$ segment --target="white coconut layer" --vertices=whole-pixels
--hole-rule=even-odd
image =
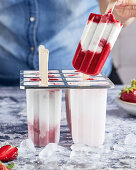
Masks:
[[[82,49],[85,51],[89,50],[89,51],[101,53],[103,49],[103,47],[101,46],[99,46],[100,41],[103,39],[107,41],[107,43],[110,43],[112,49],[117,38],[122,28],[123,27],[119,24],[121,23],[96,23],[92,21],[90,21],[89,24],[86,25],[82,35],[81,40]]]

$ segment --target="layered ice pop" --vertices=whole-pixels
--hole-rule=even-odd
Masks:
[[[83,73],[95,76],[96,75],[98,75],[101,71],[112,48],[122,28],[122,24],[117,20],[114,17],[110,10],[107,14],[103,15],[95,14],[91,13],[88,19],[88,21],[86,25],[82,35],[74,57],[72,63],[75,69]]]
[[[58,89],[28,89],[26,90],[27,106],[27,110],[28,130],[28,136],[33,142],[35,146],[44,146],[49,143],[57,143],[59,142],[60,134],[60,127],[61,107],[61,100],[62,90]]]

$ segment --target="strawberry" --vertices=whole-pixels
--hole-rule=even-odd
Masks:
[[[0,161],[6,162],[14,160],[18,155],[18,149],[17,148],[10,145],[6,145],[0,148]]]
[[[0,163],[0,170],[9,170],[9,168],[7,168],[1,161]]]
[[[10,170],[14,167],[14,163],[11,163],[11,164],[7,166],[5,165],[1,162],[0,163],[0,170]]]
[[[135,103],[136,103],[136,86],[134,81],[132,84],[131,82],[131,87],[127,87],[127,85],[124,90],[122,90],[120,94],[121,94],[120,99],[124,101]]]

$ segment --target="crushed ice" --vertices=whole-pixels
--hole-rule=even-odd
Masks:
[[[23,140],[21,143],[19,149],[18,147],[19,156],[22,157],[32,157],[36,152],[36,150],[33,143],[30,139],[25,139],[27,140]]]
[[[125,139],[124,143],[125,145],[136,146],[136,134],[135,136],[132,132],[131,134],[128,134]]]
[[[124,166],[123,163],[125,163],[127,168],[130,168],[130,164],[127,165],[127,162],[132,161],[131,166],[135,167],[135,162],[132,158],[136,157],[136,151],[134,150],[134,146],[136,146],[136,135],[131,133],[127,135],[123,138],[121,143],[116,142],[115,141],[113,146],[110,141],[114,139],[114,135],[108,134],[108,135],[105,141],[104,145],[97,147],[92,147],[82,144],[74,144],[71,146],[71,150],[69,150],[55,143],[51,143],[47,145],[43,148],[40,148],[39,152],[36,154],[36,150],[34,146],[32,141],[28,139],[21,142],[19,149],[19,155],[23,157],[26,155],[30,157],[34,157],[38,156],[36,160],[34,161],[39,161],[38,168],[43,169],[46,167],[46,169],[51,169],[52,167],[59,170],[85,169],[90,168],[90,170],[93,169],[102,169],[105,167],[109,166],[114,168]],[[128,154],[129,152],[129,156],[128,158]],[[110,154],[110,158],[109,160],[109,156]]]
[[[50,162],[65,161],[63,160],[67,161],[65,160],[69,159],[70,151],[67,149],[63,147],[58,145],[59,144],[53,143],[49,143],[39,154],[39,158],[41,161]]]

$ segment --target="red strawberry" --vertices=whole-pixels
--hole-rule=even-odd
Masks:
[[[128,88],[127,85],[124,90],[121,91],[121,94],[120,99],[124,101],[135,103],[136,103],[136,86],[132,86]]]
[[[5,165],[1,162],[0,163],[0,170],[10,170],[14,167],[14,163],[11,164],[7,166]]]
[[[18,155],[18,149],[17,148],[10,145],[6,145],[0,148],[0,161],[2,161],[6,162],[14,160]]]
[[[0,170],[9,170],[1,161],[0,163]]]

